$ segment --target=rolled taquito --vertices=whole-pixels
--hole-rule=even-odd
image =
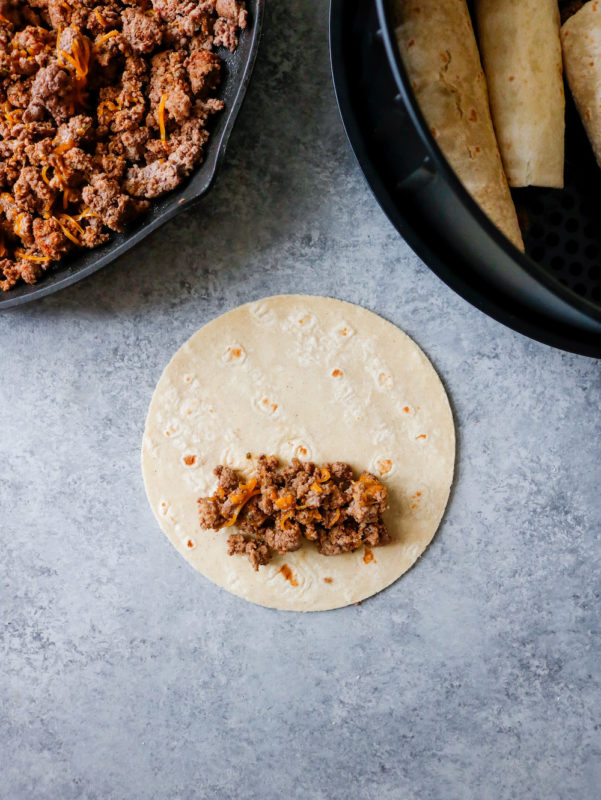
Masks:
[[[571,92],[598,162],[601,167],[601,1],[591,0],[563,24],[561,31],[561,38],[565,70],[569,86]]]
[[[511,187],[537,186],[562,188],[564,183],[565,121],[565,104],[560,36],[560,15],[557,0],[475,0],[478,40],[488,87],[492,117],[507,179]]]
[[[497,227],[519,248],[523,250],[523,243],[515,209],[503,168],[489,109],[487,88],[469,12],[465,0],[395,0],[394,11],[398,46],[419,105],[432,133],[446,158],[470,194]]]

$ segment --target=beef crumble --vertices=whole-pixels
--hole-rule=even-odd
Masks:
[[[355,480],[352,468],[344,462],[329,463],[322,466],[294,459],[291,465],[280,469],[277,457],[261,455],[257,462],[256,475],[245,484],[232,468],[220,465],[213,471],[219,481],[215,495],[198,499],[201,528],[217,530],[235,525],[240,532],[228,536],[228,554],[245,554],[255,570],[270,561],[274,550],[281,554],[300,549],[304,538],[314,542],[319,552],[327,556],[353,551],[364,545],[376,547],[391,541],[382,519],[382,514],[388,507],[388,490],[374,475],[364,472]]]
[[[122,231],[129,222],[149,207],[149,200],[174,189],[202,159],[210,117],[224,107],[214,95],[220,81],[221,61],[214,49],[220,46],[236,49],[240,30],[247,26],[247,11],[242,0],[41,0],[0,0],[0,288],[8,290],[21,280],[32,284],[50,267],[75,248],[94,248],[108,239],[108,230]]]

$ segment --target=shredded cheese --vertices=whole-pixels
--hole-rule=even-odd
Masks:
[[[160,100],[158,112],[158,120],[160,133],[160,137],[163,142],[166,142],[165,112],[165,104],[167,99],[167,95],[163,94]]]
[[[80,247],[83,247],[83,245],[68,229],[59,219],[55,217],[58,224],[66,237],[75,244]]]
[[[119,35],[119,31],[113,30],[103,35],[95,42],[94,47],[97,48],[107,40],[115,36]]]
[[[44,262],[51,261],[51,257],[47,256],[37,256],[29,254],[25,251],[21,249],[17,248],[15,251],[15,256],[20,259],[40,262]]]
[[[290,519],[293,515],[293,511],[291,510],[286,512],[282,515],[282,516],[280,520],[280,524],[283,530],[287,530],[286,529],[289,525],[289,521]]]
[[[60,143],[55,148],[53,152],[57,155],[61,155],[71,149],[75,144],[70,140]]]
[[[94,8],[94,13],[102,27],[105,28],[107,24],[100,12],[98,8]]]
[[[291,494],[278,498],[275,502],[275,506],[279,509],[283,509],[290,508],[294,502],[294,498],[292,494]]]
[[[79,221],[83,219],[95,217],[96,218],[100,218],[100,215],[94,212],[88,208],[84,208],[83,212],[73,218]]]
[[[67,221],[74,226],[77,231],[83,236],[85,232],[84,229],[78,223],[75,218],[67,214],[62,213],[58,215],[58,219]]]
[[[22,221],[25,216],[25,212],[21,212],[16,216],[15,222],[13,226],[13,230],[16,235],[20,237],[22,236],[21,229],[20,231]]]

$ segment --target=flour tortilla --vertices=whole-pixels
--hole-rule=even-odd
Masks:
[[[515,209],[503,168],[489,109],[487,88],[469,12],[465,0],[395,0],[394,10],[398,47],[420,107],[434,137],[448,161],[467,190],[491,220],[521,251],[524,247]]]
[[[455,441],[453,420],[447,397],[435,370],[417,345],[396,327],[361,307],[335,300],[310,296],[277,296],[238,307],[201,328],[175,355],[160,379],[151,402],[143,440],[142,465],[147,495],[159,524],[177,550],[202,574],[234,594],[267,607],[301,611],[332,609],[363,600],[391,584],[417,560],[433,537],[446,505],[453,476]],[[312,543],[306,541],[299,551],[276,557],[256,573],[244,556],[227,556],[227,532],[201,531],[198,520],[197,497],[213,494],[217,482],[211,470],[222,462],[250,477],[252,470],[252,459],[263,453],[275,454],[285,463],[294,457],[321,462],[340,460],[350,463],[357,472],[367,469],[382,475],[390,493],[390,509],[383,518],[395,541],[373,550],[375,560],[364,563],[364,550],[328,557],[319,554]],[[280,571],[285,563],[292,571],[295,587]]]
[[[565,104],[560,36],[560,15],[557,0],[477,0],[475,5],[480,49],[488,86],[493,121],[508,182],[512,187],[536,186],[564,188]]]
[[[565,22],[561,29],[561,37],[565,70],[569,86],[586,131],[593,148],[597,162],[601,167],[601,1],[591,0]]]

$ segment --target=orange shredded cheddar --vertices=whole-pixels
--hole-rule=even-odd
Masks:
[[[283,530],[286,530],[287,527],[289,527],[289,521],[292,516],[293,516],[293,512],[294,511],[290,510],[283,514],[280,520],[280,524]]]
[[[100,215],[94,212],[90,208],[85,208],[83,212],[73,218],[80,222],[83,219],[96,217],[94,218],[100,218]]]
[[[233,525],[234,525],[241,510],[242,506],[240,506],[240,507],[236,509],[232,517],[225,523],[224,527],[229,527]]]
[[[0,14],[0,22],[2,22],[8,24],[12,24],[10,20],[2,14]]]
[[[69,140],[59,144],[55,147],[53,152],[57,155],[61,155],[71,149],[74,145],[73,140]]]
[[[225,527],[231,527],[236,521],[240,512],[246,503],[254,496],[260,494],[260,489],[256,489],[257,479],[253,478],[246,484],[241,485],[237,492],[232,493],[228,498],[229,501],[238,506],[234,512],[233,516],[225,523]],[[218,487],[217,491],[218,495],[221,489],[220,497],[223,497],[225,493],[224,490]]]
[[[331,476],[330,472],[327,469],[323,468],[320,471],[320,477],[316,478],[319,483],[324,483],[330,480]]]
[[[275,502],[275,506],[279,509],[286,509],[291,507],[294,502],[294,498],[292,494],[291,494],[278,498]]]
[[[336,509],[334,517],[331,522],[330,525],[331,526],[335,525],[338,521],[340,517],[340,509]]]
[[[94,13],[102,27],[106,28],[106,24],[107,24],[100,12],[98,8],[94,8]]]
[[[102,44],[107,40],[114,37],[115,36],[119,35],[119,31],[115,30],[112,30],[100,37],[100,39],[96,42],[95,43],[94,47],[98,47]]]
[[[322,487],[317,483],[315,481],[310,487],[311,490],[317,493],[322,493],[323,491]]]
[[[104,110],[106,108],[113,112],[117,111],[120,107],[113,101],[108,99],[101,102],[98,106],[98,114],[100,115]]]
[[[249,497],[251,492],[255,489],[257,483],[257,479],[253,478],[248,484],[243,484],[239,486],[238,492],[232,493],[228,498],[233,504],[237,504],[245,501]]]
[[[57,219],[63,220],[70,223],[82,236],[85,232],[83,228],[78,223],[75,218],[67,214],[59,214]]]
[[[15,256],[20,259],[41,262],[46,262],[52,260],[49,256],[37,256],[29,254],[25,251],[19,248],[15,250]]]
[[[57,30],[56,49],[56,55],[59,66],[64,66],[61,59],[61,55],[60,42],[62,34],[62,27],[59,23]]]
[[[0,258],[4,258],[7,252],[4,240],[4,237],[0,235]]]
[[[83,245],[68,229],[59,219],[55,217],[65,236],[71,241],[78,246],[82,247]]]
[[[62,204],[63,210],[66,210],[68,206],[69,200],[69,190],[68,188],[63,191],[63,197]]]
[[[47,176],[47,173],[50,167],[50,165],[46,164],[42,169],[42,173],[41,173],[43,181],[49,186],[50,186],[50,181]]]
[[[165,104],[167,99],[167,95],[163,94],[160,100],[158,112],[158,120],[160,132],[160,137],[163,142],[166,142],[165,112]]]
[[[22,236],[20,229],[21,223],[26,212],[21,212],[17,214],[15,221],[13,225],[13,230],[16,235],[20,237]]]

